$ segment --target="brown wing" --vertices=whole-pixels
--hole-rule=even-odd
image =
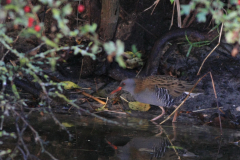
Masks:
[[[168,93],[174,97],[177,97],[181,95],[184,91],[190,91],[190,89],[194,86],[190,83],[185,81],[179,80],[176,78],[170,76],[160,75],[153,75],[155,76],[150,76],[145,78],[137,79],[136,80],[137,86],[135,90],[135,92],[140,92],[146,88],[146,87],[154,91],[156,85],[159,88],[165,88],[170,92]]]

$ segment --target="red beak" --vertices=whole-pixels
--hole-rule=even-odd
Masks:
[[[118,88],[110,93],[111,94],[113,94],[117,92],[122,90],[122,87],[118,87]]]

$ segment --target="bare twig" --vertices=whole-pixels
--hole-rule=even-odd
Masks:
[[[120,114],[126,115],[128,113],[124,112],[120,112],[111,110],[102,110],[104,111],[100,111],[96,113],[105,112],[110,112]]]
[[[24,117],[19,114],[18,112],[13,109],[10,110],[19,117],[24,123],[24,124],[28,126],[34,134],[35,136],[35,141],[39,142],[39,143],[41,147],[42,151],[49,155],[52,159],[57,160],[52,154],[46,151],[44,147],[41,139],[37,131],[26,121]]]
[[[186,17],[185,17],[183,21],[182,28],[186,28],[190,26],[195,19],[196,15],[198,12],[195,10],[191,12],[194,14],[191,15],[191,13]],[[190,17],[190,21],[189,19]]]
[[[220,44],[222,34],[223,26],[223,22],[221,28],[220,32],[218,44],[214,47],[211,51],[203,61],[201,65],[197,74],[198,75],[199,75],[202,68],[205,62],[208,58],[213,52]]]
[[[214,108],[209,108],[203,109],[192,111],[193,112],[197,112],[209,110],[213,109],[217,109],[221,110],[219,109],[224,107],[216,107]]]
[[[79,81],[80,83],[81,73],[82,75],[83,64],[83,60],[82,58],[81,70],[80,71]]]
[[[179,108],[183,105],[190,95],[199,82],[206,76],[209,72],[207,73],[203,76],[195,83],[193,87],[189,93],[186,97],[176,109],[164,120],[160,123],[160,125],[167,121]]]
[[[103,101],[102,101],[99,99],[83,91],[81,93],[86,96],[93,99],[98,102],[105,105],[107,103]]]
[[[181,12],[180,8],[180,4],[179,0],[175,0],[173,6],[172,16],[171,23],[169,29],[170,30],[173,24],[174,15],[175,7],[176,4],[177,10],[178,23],[178,27],[181,28],[182,28],[181,17],[181,15],[180,10]]]
[[[138,22],[134,21],[134,23],[135,23],[139,26],[145,31],[151,35],[155,38],[157,38],[155,35],[145,28],[140,24]],[[126,14],[128,14],[126,15],[130,17],[130,15],[121,7],[120,7],[122,11]]]
[[[214,89],[214,94],[216,99],[218,110],[219,121],[220,125],[221,134],[222,136],[222,126],[221,122],[220,111],[217,97],[217,93],[216,93],[214,81],[212,75],[210,71],[210,76],[212,81],[213,91]]]
[[[7,50],[7,51],[3,56],[1,60],[2,61],[4,61],[5,56],[11,51],[9,50]]]
[[[181,28],[182,28],[181,15],[180,4],[179,0],[175,0],[174,2],[176,2],[177,7],[176,5],[177,9],[177,12],[178,16],[177,14],[178,18],[178,27]]]
[[[161,0],[156,0],[151,6],[144,10],[144,12],[152,8],[153,7],[154,7],[152,13],[151,11],[151,16],[153,12],[160,1]]]
[[[169,137],[167,133],[162,127],[163,126],[159,126],[166,136],[171,145],[174,150],[176,155],[177,155],[178,159],[181,160],[181,159],[175,147]]]
[[[219,144],[218,151],[216,158],[216,160],[218,159],[219,152],[220,152],[221,145],[223,138],[222,140],[222,136],[221,134],[221,139]]]
[[[17,121],[15,124],[18,135],[18,139],[20,139],[18,141],[20,142],[24,149],[26,153],[26,155],[25,155],[23,150],[21,150],[20,146],[16,147],[22,152],[23,156],[27,157],[26,158],[26,160],[29,155],[30,154],[28,149],[25,143],[22,138],[24,132],[27,127],[27,125],[25,124],[22,129],[20,133],[20,131]]]
[[[175,5],[175,0],[173,6],[172,16],[171,23],[169,29],[170,30],[173,24],[174,13],[175,9],[174,11]]]
[[[91,113],[91,112],[80,107],[71,101],[69,100],[63,95],[57,92],[55,94],[59,97],[63,99],[74,107],[80,110],[81,111],[82,111],[92,116],[102,120],[105,122],[111,123],[114,124],[119,125],[119,123],[115,121],[109,120],[105,118],[99,116],[93,113]]]
[[[1,115],[1,121],[0,130],[4,129],[3,128],[4,116],[5,115]]]

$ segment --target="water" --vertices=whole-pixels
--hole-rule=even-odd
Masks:
[[[223,129],[223,137],[220,136],[220,128],[201,125],[201,126],[182,124],[177,123],[173,125],[169,123],[159,126],[152,123],[147,120],[135,118],[124,118],[110,119],[121,123],[117,125],[110,124],[98,119],[90,117],[84,117],[65,115],[56,115],[56,118],[65,126],[72,137],[64,130],[49,116],[32,115],[28,121],[38,133],[41,137],[43,146],[47,152],[57,159],[66,160],[103,160],[107,159],[114,160],[149,160],[153,159],[175,160],[179,157],[183,160],[209,160],[213,159],[224,160],[234,160],[240,159],[240,145],[236,142],[240,140],[240,131],[231,129]],[[22,149],[22,153],[17,153],[16,159],[23,159],[23,155],[26,154],[26,146],[29,151],[29,153],[40,159],[52,159],[49,155],[44,152],[38,142],[35,141],[34,133],[28,126],[22,135],[25,146],[19,143],[18,148]],[[1,150],[10,148],[13,151],[17,144],[17,139],[9,138],[0,138],[4,143],[0,146]],[[16,130],[15,119],[11,118],[7,118],[4,123],[4,131],[13,132]],[[24,126],[20,120],[18,122],[20,130]],[[173,148],[177,149],[175,152]],[[6,155],[4,159],[8,157]]]

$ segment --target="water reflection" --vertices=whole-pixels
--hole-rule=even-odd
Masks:
[[[160,126],[154,124],[146,120],[134,118],[112,119],[117,121],[121,124],[119,126],[108,124],[96,118],[84,117],[76,117],[64,115],[57,115],[58,120],[67,127],[72,136],[71,137],[55,123],[51,117],[32,116],[28,120],[36,129],[43,140],[45,149],[58,159],[100,160],[110,159],[115,160],[132,160],[163,159],[165,160],[178,159],[178,155],[183,159],[193,160],[198,159],[238,159],[235,157],[240,157],[240,150],[237,141],[240,140],[240,130],[224,129],[222,139],[220,136],[220,129],[215,127],[205,126],[185,125],[177,123],[173,126],[171,123]],[[49,156],[41,152],[41,148],[39,144],[36,144],[32,133],[30,129],[26,129],[23,138],[28,148],[30,153],[41,159],[51,159]],[[17,143],[15,139],[4,140],[4,144],[0,146],[3,150],[9,148],[14,149]],[[8,131],[14,131],[15,127],[13,120],[8,120],[7,126],[3,128]],[[17,157],[20,158],[21,154]]]

